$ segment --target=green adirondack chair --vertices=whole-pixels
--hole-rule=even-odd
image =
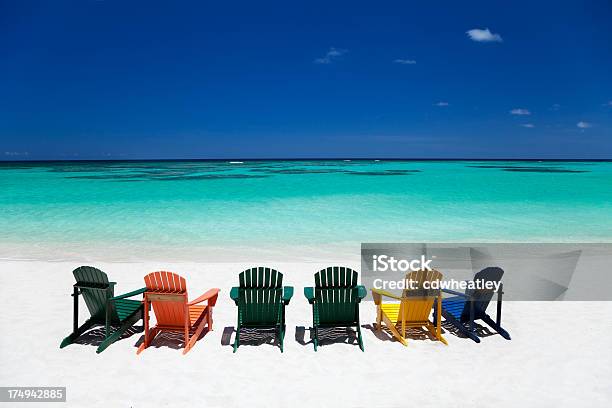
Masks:
[[[261,329],[274,329],[278,339],[281,352],[283,352],[283,343],[285,331],[285,306],[288,305],[293,294],[293,287],[282,287],[283,274],[271,268],[255,267],[244,271],[239,274],[239,286],[231,289],[230,296],[238,307],[238,314],[236,336],[232,352],[236,352],[240,344],[240,332],[242,328]]]
[[[146,288],[139,289],[119,296],[114,296],[114,286],[117,282],[109,282],[107,275],[98,269],[88,266],[82,266],[72,271],[77,283],[73,287],[73,332],[62,341],[60,348],[63,348],[72,343],[87,330],[96,325],[105,325],[105,338],[99,345],[95,352],[99,353],[103,351],[139,320],[143,317],[143,305],[141,301],[126,299],[145,292]],[[90,318],[82,325],[78,327],[78,295],[82,295],[90,314]],[[119,327],[111,333],[111,327]]]
[[[315,287],[304,287],[304,295],[312,306],[314,337],[313,341],[315,352],[319,344],[319,329],[323,328],[346,327],[355,327],[358,335],[358,342],[360,349],[364,351],[359,319],[359,303],[367,294],[366,288],[358,284],[358,273],[350,268],[337,267],[329,267],[318,272],[314,275],[315,281]]]

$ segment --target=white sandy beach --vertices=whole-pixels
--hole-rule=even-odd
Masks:
[[[4,331],[0,339],[0,383],[4,386],[67,386],[67,406],[74,407],[184,407],[260,407],[339,406],[348,407],[465,406],[469,405],[507,407],[608,407],[612,398],[612,302],[505,302],[503,323],[513,338],[510,342],[497,335],[487,337],[479,344],[446,332],[448,346],[426,339],[412,339],[407,347],[371,330],[375,317],[375,305],[365,301],[360,308],[366,353],[361,352],[356,344],[325,344],[315,353],[309,339],[311,308],[303,296],[303,286],[312,286],[312,274],[331,263],[266,263],[284,273],[285,284],[295,286],[295,294],[287,310],[287,329],[284,354],[274,344],[242,345],[236,354],[231,353],[237,309],[229,297],[229,288],[237,284],[237,273],[259,262],[225,263],[178,263],[142,262],[118,263],[88,262],[108,273],[110,279],[118,282],[115,293],[123,293],[143,286],[143,276],[150,271],[167,270],[179,273],[187,279],[191,299],[213,286],[221,288],[220,298],[214,310],[214,330],[204,335],[186,356],[178,348],[181,342],[165,335],[140,355],[136,356],[136,345],[143,335],[139,331],[113,344],[101,354],[96,354],[94,345],[74,344],[60,350],[59,344],[72,328],[72,270],[84,262],[1,261],[0,323]],[[356,262],[334,262],[360,270]],[[81,303],[81,322],[87,315],[85,305]]]

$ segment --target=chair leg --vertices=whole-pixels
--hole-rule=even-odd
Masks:
[[[96,351],[98,354],[105,350],[108,346],[117,340],[131,327],[142,317],[142,312],[138,312],[133,315],[124,321],[121,325],[116,331],[109,335],[101,342]]]
[[[433,323],[435,327],[431,327],[435,330],[434,336],[446,345],[448,345],[447,341],[443,337],[441,333],[441,303],[442,301],[441,292],[439,292],[434,310],[434,318]]]
[[[477,343],[480,343],[480,339],[476,334],[475,332],[469,330],[462,325],[461,326],[460,331],[461,331],[468,337]]]
[[[448,345],[448,342],[447,341],[439,332],[438,330],[438,337],[437,335],[438,340],[442,342],[443,344]]]
[[[236,353],[238,346],[239,348],[240,334],[240,324],[237,324],[236,335],[235,340],[233,346],[233,353]]]
[[[145,336],[145,341],[140,345],[137,351],[137,354],[139,354],[151,344],[157,334],[161,332],[161,329],[155,327],[145,332],[145,335],[149,334],[147,339]]]
[[[476,334],[476,333],[472,331],[462,323],[451,315],[446,313],[443,308],[440,314],[445,318],[445,322],[452,324],[456,328],[464,335],[472,340],[477,343],[480,343],[480,338]],[[469,326],[473,326],[473,322],[472,324]]]
[[[317,325],[314,325],[313,329],[314,333],[314,337],[313,342],[315,352],[317,351],[318,347],[318,330]]]
[[[183,355],[187,353],[195,344],[196,342],[199,338],[204,328],[210,321],[208,314],[208,310],[207,313],[206,311],[207,315],[208,316],[202,317],[201,321],[196,330],[189,341],[185,346],[184,350],[183,351]]]
[[[364,347],[363,342],[362,335],[359,322],[358,322],[356,327],[358,336],[358,343],[360,348],[363,353],[364,351]]]
[[[444,338],[441,334],[439,330],[439,326],[437,327],[431,324],[427,324],[426,328],[427,328],[430,333],[438,340],[442,342],[443,344],[448,345],[447,341]]]
[[[459,322],[454,319],[451,319],[447,318],[447,321],[451,322],[460,332],[477,343],[480,343],[480,339],[476,334],[474,331],[472,331],[467,327],[463,324]]]
[[[79,327],[76,328],[76,330],[65,338],[63,340],[60,345],[60,348],[63,348],[72,343],[81,335],[95,324],[95,322],[90,319],[84,323],[84,324]]]
[[[279,341],[281,354],[284,350],[283,344],[284,342],[284,327],[282,324],[279,328]]]
[[[150,304],[147,299],[146,294],[145,295],[143,307],[143,326],[144,338],[143,342],[139,347],[136,354],[140,354],[149,344],[150,340],[149,319]]]
[[[396,327],[397,322],[395,324],[384,314],[383,313],[382,319],[385,324],[391,332],[394,337],[398,340],[399,340],[402,345],[407,346],[407,342],[405,338],[401,336]]]
[[[185,352],[185,350],[188,350],[188,346],[190,342],[189,333],[191,327],[189,309],[189,307],[186,303],[184,306],[184,351],[183,355]]]
[[[481,319],[491,327],[497,331],[501,336],[508,340],[511,340],[509,333],[498,324],[494,321],[487,315],[483,315],[485,316],[481,316]]]

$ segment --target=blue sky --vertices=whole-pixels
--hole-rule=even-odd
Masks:
[[[553,2],[514,1],[424,2],[183,2],[89,1],[0,1],[0,92],[0,160],[59,159],[350,157],[438,158],[612,158],[612,4],[608,0]]]

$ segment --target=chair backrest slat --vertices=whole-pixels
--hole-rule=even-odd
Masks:
[[[436,282],[442,280],[442,274],[435,270],[419,270],[410,272],[405,277],[407,286],[403,292],[398,320],[402,319],[407,322],[419,322],[428,321],[432,308],[434,302],[440,291],[433,289],[423,287],[426,281],[430,287],[432,282]],[[407,284],[411,281],[416,288],[412,288]]]
[[[282,287],[283,274],[273,269],[264,267],[254,267],[256,268],[251,268],[244,271],[239,274],[239,284],[241,288],[273,288]]]
[[[163,326],[171,326],[182,327],[187,323],[185,315],[187,304],[187,291],[185,279],[179,275],[168,271],[159,271],[150,273],[144,277],[145,284],[147,289],[145,293],[145,299],[151,303],[153,308],[158,325]]]
[[[357,291],[358,273],[350,268],[334,266],[323,269],[315,274],[315,304],[318,309],[319,319],[319,323],[343,323],[349,324],[357,322],[358,312]]]
[[[490,289],[486,289],[467,289],[465,293],[469,297],[474,298],[474,310],[476,320],[480,316],[485,313],[488,306],[494,294],[494,290]],[[488,267],[475,274],[473,281],[494,282],[500,282],[504,273],[503,269],[496,267]],[[469,319],[470,311],[470,307],[469,302],[466,302],[461,317],[462,320]]]
[[[239,310],[241,311],[243,323],[247,325],[273,325],[277,323],[281,312],[282,304],[282,286],[283,274],[271,268],[260,267],[256,267],[245,270],[239,274]]]
[[[83,298],[92,318],[99,320],[105,320],[106,316],[106,308],[107,300],[115,295],[113,286],[109,281],[106,273],[96,268],[89,266],[82,266],[72,271]],[[114,307],[111,304],[111,319],[113,322],[120,320]]]
[[[339,267],[335,266],[326,268],[320,271],[315,274],[315,286],[319,288],[344,288],[356,286],[358,281],[358,273],[350,268],[344,267]]]

